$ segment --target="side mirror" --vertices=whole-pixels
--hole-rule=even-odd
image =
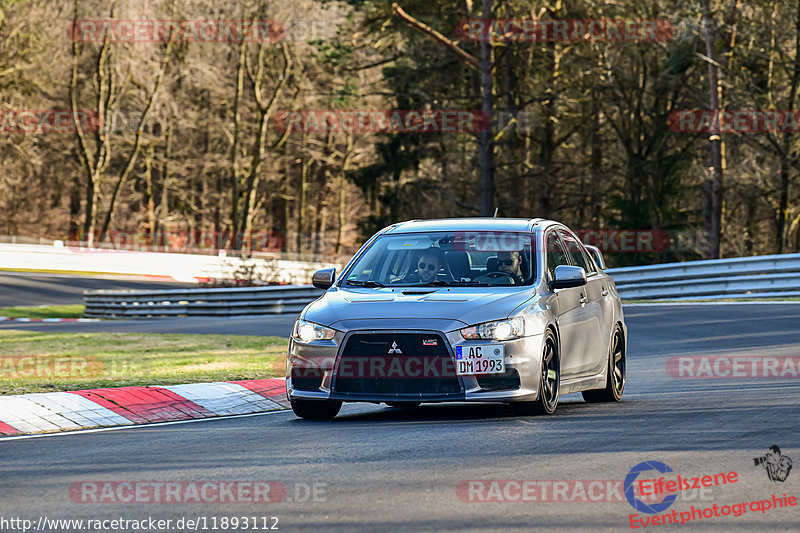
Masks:
[[[586,285],[587,281],[585,272],[583,268],[578,266],[558,265],[555,270],[555,279],[551,284],[552,289],[560,289],[577,287]]]
[[[317,288],[324,290],[329,289],[333,284],[335,280],[336,273],[335,272],[335,268],[325,268],[327,269],[322,269],[315,272],[312,277],[312,285]]]
[[[595,246],[589,245],[584,245],[591,255],[597,265],[601,270],[605,270],[607,267],[603,256],[599,248]]]

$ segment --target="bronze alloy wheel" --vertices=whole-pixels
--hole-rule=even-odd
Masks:
[[[560,379],[560,360],[557,339],[553,331],[548,329],[543,344],[541,363],[541,377],[538,397],[536,401],[515,403],[511,406],[520,414],[538,414],[549,415],[555,412],[558,404]]]
[[[607,402],[617,402],[621,400],[624,391],[626,376],[626,360],[624,336],[621,327],[617,324],[613,335],[609,350],[607,378],[606,387],[603,389],[583,391],[582,395],[585,401],[590,403]]]

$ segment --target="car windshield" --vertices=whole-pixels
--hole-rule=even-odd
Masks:
[[[377,237],[345,274],[346,278],[344,285],[371,288],[402,286],[485,286],[530,285],[536,277],[532,259],[532,238],[530,234],[490,231],[474,232],[444,232],[393,234]]]

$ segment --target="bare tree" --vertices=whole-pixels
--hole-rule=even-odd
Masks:
[[[720,249],[722,225],[723,179],[722,132],[718,131],[709,136],[709,156],[708,175],[704,184],[705,201],[704,206],[704,230],[708,238],[708,248],[706,252],[706,258],[715,259],[720,257]],[[715,59],[714,46],[714,26],[709,7],[710,0],[703,0],[703,19],[706,49],[706,58],[708,69],[709,107],[713,117],[719,117],[719,102],[720,88],[718,76],[719,65]]]

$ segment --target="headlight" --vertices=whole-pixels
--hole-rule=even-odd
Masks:
[[[315,340],[332,340],[335,334],[335,330],[321,325],[303,320],[297,320],[294,326],[292,336],[294,339],[305,343],[309,343]]]
[[[460,332],[464,339],[473,340],[477,339],[492,340],[497,340],[501,341],[515,339],[524,336],[525,332],[525,323],[523,317],[516,317],[507,320],[487,322],[461,329]]]

